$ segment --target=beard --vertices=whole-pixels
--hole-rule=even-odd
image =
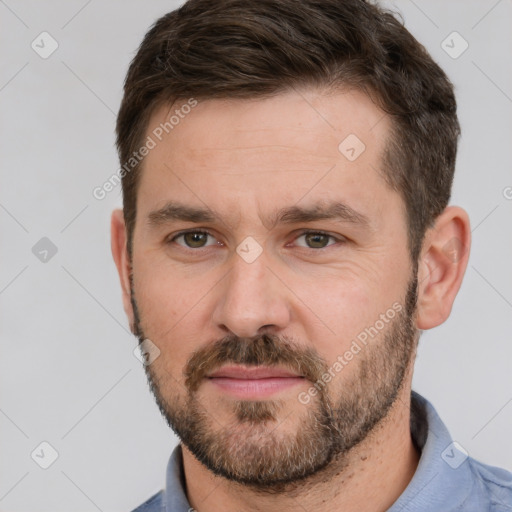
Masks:
[[[348,464],[350,451],[364,440],[388,414],[403,388],[408,368],[413,362],[417,341],[417,332],[414,320],[417,298],[417,278],[415,270],[407,288],[404,306],[389,323],[386,330],[372,343],[365,345],[349,365],[355,365],[348,376],[335,376],[329,386],[321,378],[328,370],[328,364],[314,349],[301,347],[287,337],[265,334],[249,338],[241,338],[231,334],[192,353],[183,370],[184,386],[160,364],[145,365],[148,383],[163,416],[171,428],[196,459],[214,474],[250,487],[256,492],[279,493],[303,487],[306,479],[315,475],[328,480],[330,472],[337,473]],[[317,393],[309,402],[283,416],[287,408],[287,401],[274,399],[230,401],[230,421],[219,422],[201,399],[200,388],[207,374],[228,363],[252,366],[260,365],[286,367],[316,385]],[[144,334],[132,284],[132,303],[135,321],[132,330],[141,343],[147,338]],[[279,428],[291,416],[286,428]],[[340,385],[335,389],[337,379]]]

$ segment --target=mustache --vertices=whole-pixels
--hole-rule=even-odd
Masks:
[[[195,351],[189,359],[184,370],[185,384],[190,393],[197,391],[203,379],[211,372],[228,363],[238,364],[248,366],[280,366],[300,375],[312,382],[317,382],[327,370],[328,366],[314,349],[300,347],[288,339],[284,339],[270,334],[265,334],[253,337],[241,337],[230,335],[224,338]]]

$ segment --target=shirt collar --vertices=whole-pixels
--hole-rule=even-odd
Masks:
[[[454,443],[446,427],[430,402],[417,393],[413,391],[411,398],[411,433],[413,440],[421,451],[421,455],[417,469],[411,481],[399,498],[387,512],[397,512],[406,510],[412,512],[419,512],[435,510],[451,510],[463,503],[471,492],[473,479],[466,454],[457,443]]]
[[[181,444],[178,444],[173,451],[170,458],[167,466],[166,479],[166,486],[164,500],[166,504],[166,512],[172,512],[178,511],[181,512],[189,512],[191,508],[185,493],[185,478],[183,468],[183,461]]]

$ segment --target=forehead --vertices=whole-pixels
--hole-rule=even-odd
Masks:
[[[216,211],[226,210],[226,215],[243,216],[243,205],[256,205],[260,209],[275,202],[280,207],[302,201],[324,199],[345,199],[350,195],[355,203],[368,202],[380,190],[386,194],[392,193],[381,174],[383,153],[390,128],[390,119],[364,94],[354,90],[330,92],[309,89],[291,91],[263,99],[205,100],[180,100],[171,105],[162,106],[154,112],[148,125],[146,136],[153,140],[154,146],[144,159],[138,197],[138,211],[161,206],[172,197],[179,197],[196,206],[207,206]]]
[[[165,141],[185,145],[196,153],[202,149],[232,150],[257,148],[258,141],[268,145],[271,136],[275,146],[282,142],[300,158],[306,150],[308,155],[315,148],[319,156],[339,156],[340,137],[351,134],[357,135],[365,144],[374,146],[380,135],[384,135],[389,127],[389,118],[364,93],[352,89],[348,90],[328,91],[321,89],[305,89],[284,92],[265,99],[212,99],[204,100],[186,99],[178,100],[171,105],[163,105],[154,111],[149,121],[147,133],[154,136],[158,142]],[[240,142],[247,142],[246,146],[240,147]]]

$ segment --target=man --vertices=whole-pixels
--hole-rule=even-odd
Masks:
[[[185,512],[318,510],[325,511],[503,511],[512,509],[512,474],[472,460],[451,437],[430,403],[410,389],[419,333],[443,323],[448,317],[469,260],[470,230],[467,213],[449,203],[459,131],[453,87],[424,49],[392,15],[363,0],[192,0],[157,21],[145,38],[128,71],[117,127],[124,204],[112,217],[112,250],[121,281],[125,311],[146,356],[145,371],[161,412],[181,441],[169,460],[166,488],[136,510]]]

